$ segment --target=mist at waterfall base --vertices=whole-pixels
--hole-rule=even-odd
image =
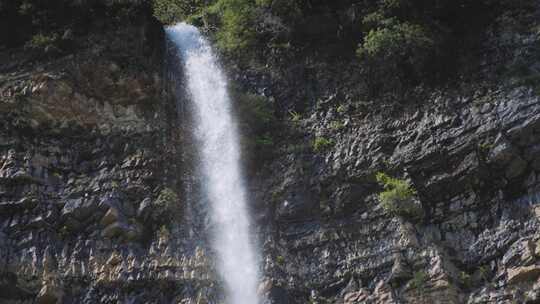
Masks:
[[[250,224],[247,206],[245,185],[241,171],[239,139],[237,127],[232,114],[231,102],[227,89],[227,80],[219,65],[209,42],[204,38],[196,27],[183,23],[166,28],[166,34],[176,47],[178,60],[182,62],[184,76],[187,88],[187,93],[193,105],[193,126],[202,177],[203,190],[209,201],[212,222],[214,226],[212,245],[217,254],[217,269],[225,285],[227,302],[231,304],[260,304],[261,302],[257,293],[259,278],[256,255],[250,234]]]

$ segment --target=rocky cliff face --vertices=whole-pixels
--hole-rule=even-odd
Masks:
[[[100,20],[100,30],[73,39],[74,48],[71,54],[48,54],[37,56],[28,51],[9,49],[2,53],[0,153],[0,303],[60,303],[179,302],[183,299],[206,297],[205,290],[209,284],[209,262],[197,242],[187,242],[191,228],[186,224],[181,197],[181,140],[182,134],[175,105],[165,81],[163,33],[160,25],[147,15],[141,14],[135,20],[120,27],[111,21]]]
[[[272,190],[264,192],[264,201],[271,202],[271,233],[264,247],[274,257],[265,264],[267,273],[271,273],[274,287],[286,289],[307,301],[349,303],[475,303],[534,302],[537,298],[538,188],[536,168],[538,162],[536,133],[540,124],[538,97],[524,87],[506,92],[487,92],[472,98],[465,96],[436,96],[428,106],[408,111],[397,117],[388,117],[384,113],[355,117],[346,112],[340,113],[332,107],[317,112],[303,122],[302,129],[334,139],[333,146],[315,154],[308,148],[300,153],[286,153],[268,168],[269,172],[284,172],[277,179],[265,179],[261,188]],[[381,191],[373,176],[380,170],[409,178],[416,189],[424,215],[415,219],[394,215],[383,208],[376,195]],[[332,128],[333,121],[343,121],[338,132]]]
[[[489,81],[489,85],[477,79],[459,88],[424,90],[416,103],[396,104],[357,102],[355,64],[307,65],[296,63],[274,74],[235,69],[229,61],[231,74],[244,88],[266,95],[283,117],[269,158],[249,165],[249,174],[266,278],[259,288],[272,303],[536,303],[540,301],[540,208],[540,97],[532,87],[518,83],[511,86],[490,76],[490,66],[480,75]],[[18,49],[2,50],[0,72],[0,303],[217,303],[220,286],[214,278],[211,253],[205,245],[206,213],[190,193],[198,184],[190,179],[189,140],[184,133],[185,120],[171,95],[175,93],[164,65],[165,51],[161,27],[147,14],[141,13],[120,27],[109,19],[99,20],[99,30],[71,38],[74,47],[67,52],[42,56]],[[374,177],[378,171],[410,181],[416,192],[412,200],[420,215],[413,218],[384,209],[377,194],[383,190]],[[515,36],[515,51],[503,59],[517,58],[540,38]],[[287,110],[301,103],[301,115],[289,120]]]

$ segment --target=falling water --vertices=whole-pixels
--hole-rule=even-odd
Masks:
[[[196,27],[181,23],[166,29],[167,36],[176,46],[179,58],[183,63],[183,70],[189,96],[193,104],[194,136],[198,143],[199,160],[203,183],[203,190],[210,203],[211,217],[215,228],[213,234],[213,245],[218,257],[218,270],[225,284],[226,296],[229,304],[260,304],[257,293],[258,275],[256,255],[250,237],[250,226],[247,207],[245,186],[240,167],[240,154],[237,128],[231,112],[231,101],[227,91],[227,82],[208,41],[200,33]]]

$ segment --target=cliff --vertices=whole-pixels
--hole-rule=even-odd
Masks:
[[[504,10],[457,45],[443,74],[386,69],[375,61],[358,61],[354,48],[356,18],[349,2],[327,8],[314,2],[300,23],[284,23],[289,30],[278,33],[273,44],[243,52],[222,48],[222,58],[229,75],[244,138],[244,154],[258,239],[262,252],[264,280],[259,287],[271,303],[534,303],[540,302],[540,135],[539,58],[538,4],[526,1],[528,10]],[[213,272],[212,252],[206,244],[207,212],[191,193],[198,186],[191,176],[192,143],[185,131],[190,121],[172,96],[182,94],[172,84],[162,26],[152,15],[151,5],[144,1],[97,2],[71,10],[74,20],[88,13],[88,22],[57,24],[55,43],[5,43],[0,54],[0,303],[216,303],[221,290]],[[194,19],[213,36],[212,15]],[[292,41],[288,46],[281,43],[284,35]],[[308,31],[318,24],[326,31]],[[31,38],[33,29],[27,28],[25,37]],[[3,19],[14,26],[20,21]]]

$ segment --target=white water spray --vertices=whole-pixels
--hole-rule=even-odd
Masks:
[[[247,207],[245,186],[240,167],[240,154],[237,128],[232,115],[230,98],[227,91],[227,81],[217,62],[209,43],[194,26],[181,23],[167,28],[166,32],[171,41],[176,45],[180,59],[183,63],[188,92],[193,103],[194,115],[195,138],[200,146],[198,148],[201,170],[203,177],[203,188],[209,200],[214,229],[213,244],[218,256],[218,270],[225,284],[227,300],[229,304],[261,304],[256,290],[259,280],[256,256],[249,233],[250,227]]]

